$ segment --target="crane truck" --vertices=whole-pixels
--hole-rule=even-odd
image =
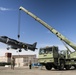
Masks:
[[[69,38],[67,38],[55,29],[45,22],[32,13],[28,11],[28,10],[21,6],[19,9],[20,10],[22,10],[30,16],[40,23],[42,24],[40,25],[43,25],[45,27],[51,32],[57,36],[63,43],[64,41],[65,46],[66,46],[67,50],[63,50],[59,52],[59,50],[57,46],[46,47],[42,48],[39,49],[39,58],[38,56],[39,62],[40,64],[46,67],[47,70],[51,70],[53,68],[61,70],[66,69],[68,69],[66,70],[70,69],[73,65],[76,70],[76,45],[76,44],[75,44],[69,40],[67,39]],[[69,46],[75,50],[74,52],[71,52],[66,45],[70,45]]]

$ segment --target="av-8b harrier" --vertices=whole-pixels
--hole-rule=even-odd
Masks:
[[[10,38],[6,36],[0,36],[0,42],[4,43],[10,46],[11,47],[6,48],[9,50],[9,48],[16,49],[17,50],[18,48],[20,53],[22,50],[20,49],[28,50],[28,49],[32,51],[36,51],[34,50],[38,48],[36,48],[37,42],[36,42],[33,44],[24,43]]]

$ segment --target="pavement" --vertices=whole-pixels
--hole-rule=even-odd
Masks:
[[[49,71],[44,68],[43,69],[35,68],[29,69],[29,67],[15,67],[15,69],[14,70],[9,67],[0,67],[0,75],[76,75],[76,70],[70,70],[58,71],[54,70],[54,69]]]

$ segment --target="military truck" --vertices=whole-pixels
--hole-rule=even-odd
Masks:
[[[71,60],[70,57],[69,52],[66,50],[62,50],[60,51],[57,46],[51,46],[49,47],[44,47],[39,49],[39,58],[38,56],[39,60],[38,60],[41,65],[46,67],[47,70],[51,70],[52,68],[56,69],[63,70],[64,68],[68,70],[69,68],[70,70],[71,66],[74,66],[76,62],[74,64],[73,61],[69,61]],[[75,68],[76,68],[76,67],[75,66]]]
[[[62,69],[67,68],[65,69],[70,69],[71,66],[75,66],[73,67],[76,68],[76,44],[75,44],[69,40],[59,32],[55,29],[42,20],[32,13],[30,12],[26,9],[21,6],[19,9],[20,10],[22,10],[30,16],[40,23],[42,24],[40,25],[43,25],[45,27],[51,32],[57,36],[64,44],[67,49],[66,51],[64,50],[61,51],[64,53],[59,53],[58,50],[59,52],[58,47],[55,46],[46,48],[40,48],[39,55],[39,62],[43,65],[45,65],[46,69],[50,70],[53,66],[55,69]],[[68,47],[69,46],[75,50],[74,52],[71,52]],[[51,51],[51,53],[49,52],[48,54],[44,52],[47,51]]]
[[[52,47],[48,47],[40,48],[39,53],[39,63],[43,66],[45,66],[47,70],[51,70],[52,68],[59,69],[57,68],[62,69],[63,69],[65,65],[65,56],[64,55],[59,53],[59,51],[58,47],[54,46],[50,46]]]

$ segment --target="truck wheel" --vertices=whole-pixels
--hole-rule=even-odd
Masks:
[[[74,69],[76,69],[76,65],[75,64]]]
[[[66,68],[65,66],[66,70],[69,70],[71,66],[67,65],[66,64]]]
[[[48,64],[48,65],[45,66],[47,70],[51,70],[52,68],[52,66]]]
[[[61,62],[60,65],[59,70],[64,70],[64,62]]]
[[[54,69],[57,70],[59,68],[56,66],[54,66]]]

